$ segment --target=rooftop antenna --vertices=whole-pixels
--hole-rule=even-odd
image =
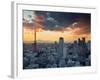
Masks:
[[[32,36],[34,36],[34,40],[33,49],[34,52],[37,52],[37,30],[38,26],[41,26],[41,19],[44,17],[39,16],[35,18],[37,18],[35,21],[33,18],[33,23],[35,23],[35,27],[33,24],[34,31],[34,35]]]

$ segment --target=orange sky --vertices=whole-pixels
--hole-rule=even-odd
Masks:
[[[71,29],[72,30],[68,29],[70,30],[67,29],[62,32],[60,31],[56,31],[44,30],[40,28],[39,28],[37,32],[37,41],[45,41],[52,42],[60,40],[59,39],[59,37],[63,37],[65,42],[72,42],[73,40],[77,40],[77,39],[82,37],[86,37],[86,40],[90,40],[91,37],[90,34],[81,34],[79,35],[75,33],[75,32],[79,31],[77,32],[81,31],[83,31],[78,28],[74,29],[75,30]],[[24,27],[23,30],[23,38],[24,42],[33,42],[34,40],[34,36],[33,33],[34,35],[34,30],[30,29],[29,29],[26,27]]]

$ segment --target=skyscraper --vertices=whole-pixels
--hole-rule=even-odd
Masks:
[[[60,37],[59,39],[58,52],[59,57],[62,57],[63,55],[64,42],[64,41],[63,37]]]
[[[85,43],[86,42],[85,37],[82,37],[82,41]]]

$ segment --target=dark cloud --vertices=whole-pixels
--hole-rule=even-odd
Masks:
[[[78,28],[80,29],[76,31],[73,33],[80,34],[85,34],[86,33],[87,34],[91,32],[91,15],[88,13],[75,13],[63,12],[59,12],[45,11],[34,11],[36,16],[43,16],[44,18],[42,25],[43,26],[45,27],[43,29],[49,30],[60,31],[64,31],[68,28],[71,28],[73,30],[77,28]]]

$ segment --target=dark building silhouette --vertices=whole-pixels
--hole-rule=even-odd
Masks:
[[[85,37],[82,37],[82,42],[86,43],[84,42],[86,42]]]
[[[57,51],[58,45],[59,44],[55,41],[54,45],[55,49],[56,53]]]

